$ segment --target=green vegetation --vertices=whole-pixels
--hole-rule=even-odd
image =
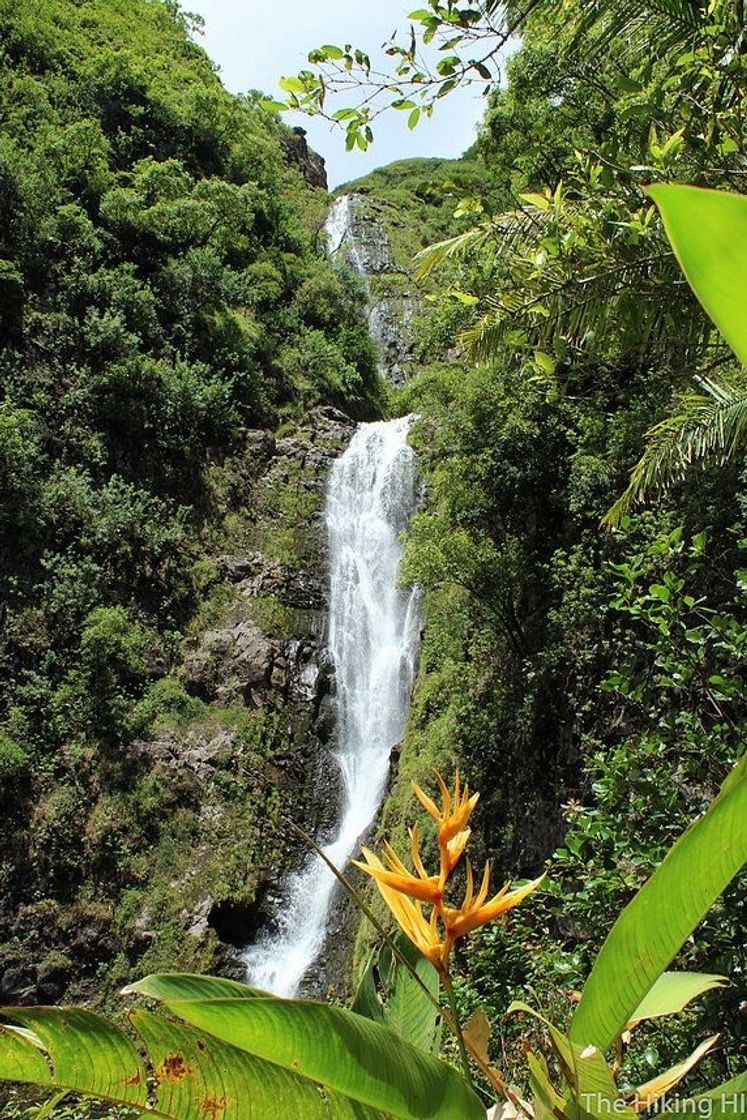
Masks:
[[[739,106],[744,93],[743,16],[733,5],[652,3],[623,8],[607,4],[534,5],[500,90],[493,88],[474,160],[482,169],[479,183],[459,205],[451,230],[416,262],[432,298],[418,326],[423,372],[401,391],[395,407],[422,417],[413,435],[428,481],[427,501],[410,534],[405,576],[424,586],[426,626],[418,681],[393,795],[384,810],[382,832],[400,842],[409,823],[409,781],[459,763],[484,794],[473,827],[504,876],[530,875],[553,852],[548,890],[508,926],[479,932],[470,948],[470,974],[456,983],[465,1012],[482,1005],[496,1024],[508,1002],[529,990],[554,1020],[565,1024],[614,914],[631,896],[744,751],[744,646],[745,642],[743,392],[739,327],[745,320],[742,244],[743,134]],[[683,950],[682,968],[730,974],[743,967],[744,887],[736,883]],[[418,34],[434,20],[466,61],[501,38],[470,4],[440,5],[433,1],[412,17]],[[673,1062],[686,1041],[712,1034],[716,997],[710,996],[673,1031],[654,1022],[643,1027],[652,1054]],[[720,995],[730,1058],[709,1057],[704,1076],[740,1073],[744,1063],[744,1025],[737,991]],[[495,1050],[513,1077],[519,1070],[530,1024],[504,1021]],[[406,164],[377,174],[382,196],[396,187],[419,206]],[[712,217],[701,212],[710,194],[659,185],[672,179],[730,192]],[[645,1079],[646,1058],[624,1054],[623,1075],[631,1086]],[[675,248],[703,308],[685,284],[652,200],[662,205]],[[420,190],[421,227],[442,213]],[[681,200],[679,220],[666,214],[666,192]],[[700,289],[703,260],[716,283],[711,294]],[[719,292],[726,320],[713,310]]]
[[[314,501],[289,482],[276,490],[284,508],[264,513],[246,430],[297,424],[314,405],[333,404],[363,416],[379,408],[376,359],[361,316],[362,295],[354,279],[333,272],[313,245],[328,202],[323,191],[309,187],[286,158],[285,129],[255,98],[226,94],[178,5],[150,0],[2,1],[0,11],[0,535],[3,553],[0,730],[0,794],[6,837],[0,878],[6,903],[0,913],[0,962],[5,996],[35,989],[52,1001],[67,991],[86,996],[113,991],[140,959],[149,967],[209,967],[218,939],[197,942],[185,929],[205,892],[251,900],[261,868],[282,859],[272,775],[277,754],[288,749],[289,733],[258,712],[230,731],[220,765],[205,775],[180,763],[167,743],[192,743],[236,718],[231,702],[206,704],[176,679],[184,638],[212,608],[218,625],[231,599],[212,558],[274,525],[274,554],[291,564],[298,544],[298,524]],[[285,606],[265,600],[258,622],[286,635],[291,625]],[[150,736],[163,744],[158,757],[137,745]],[[257,795],[248,803],[240,792],[249,772]]]
[[[319,479],[297,447],[308,411],[326,404],[373,416],[387,404],[361,314],[365,294],[356,279],[327,265],[312,248],[326,201],[286,163],[282,125],[260,98],[227,96],[175,4],[146,0],[130,3],[1,3],[0,107],[0,530],[5,544],[0,779],[9,844],[0,867],[0,968],[14,995],[106,1003],[136,974],[157,973],[131,989],[166,1006],[171,1018],[138,1009],[130,1015],[149,1065],[142,1068],[129,1034],[86,1011],[23,1007],[10,1015],[39,1036],[0,1030],[0,1062],[7,1078],[145,1107],[148,1072],[161,1116],[224,1115],[251,1089],[264,1115],[477,1116],[497,1092],[536,1119],[596,1120],[653,1104],[687,1073],[691,1109],[742,1115],[720,1098],[745,1091],[744,958],[747,516],[744,495],[745,227],[743,102],[747,87],[746,25],[742,4],[649,0],[628,4],[541,1],[515,17],[499,5],[425,0],[408,45],[392,47],[396,79],[375,75],[366,54],[327,45],[310,62],[383,85],[412,124],[466,76],[492,82],[496,46],[520,23],[523,41],[490,94],[479,144],[460,161],[405,160],[351,185],[388,229],[398,270],[374,279],[373,296],[411,297],[417,269],[417,376],[390,397],[388,407],[420,415],[413,434],[428,488],[407,543],[404,578],[422,585],[426,626],[417,689],[381,831],[403,852],[411,816],[409,782],[458,765],[483,795],[470,821],[472,848],[507,880],[551,870],[541,892],[505,924],[472,921],[471,875],[453,865],[461,909],[434,898],[435,926],[402,901],[376,900],[359,931],[360,959],[390,908],[438,971],[448,997],[441,1050],[431,974],[400,941],[376,947],[351,1011],[271,999],[225,981],[182,975],[221,966],[216,931],[192,935],[205,898],[256,908],[264,871],[288,859],[281,814],[300,812],[305,793],[284,760],[302,769],[310,730],[280,705],[210,677],[239,613],[269,650],[308,627],[314,608],[287,604],[281,590],[318,550]],[[262,560],[249,605],[222,575],[235,553]],[[285,80],[291,103],[326,112],[317,74]],[[364,102],[339,114],[350,146],[370,143],[371,119]],[[112,1065],[67,1066],[72,1025],[82,1047],[108,1046]],[[418,36],[443,48],[434,72],[418,71]],[[426,864],[447,842],[431,832],[422,838]],[[186,1055],[187,1076],[172,1077],[171,1055]],[[268,470],[267,438],[287,452]]]
[[[483,1117],[485,1108],[472,1083],[471,1058],[492,1093],[529,1117],[552,1114],[567,1120],[583,1115],[601,1118],[613,1111],[630,1118],[668,1094],[715,1044],[719,1036],[708,1038],[683,1062],[625,1093],[615,1084],[620,1062],[608,1065],[604,1058],[641,1022],[680,1013],[691,1001],[726,982],[722,976],[664,971],[673,957],[747,858],[747,759],[734,769],[706,813],[688,828],[616,922],[601,949],[566,1034],[523,1002],[512,1004],[507,1013],[528,1013],[548,1029],[549,1047],[525,1051],[532,1102],[525,1103],[490,1064],[485,1047],[490,1030],[487,1018],[462,1028],[455,1008],[449,958],[454,941],[518,904],[540,881],[485,902],[487,884],[474,899],[471,872],[461,908],[445,905],[444,892],[471,836],[467,823],[478,797],[456,783],[453,796],[441,779],[441,808],[418,788],[418,797],[437,824],[440,874],[429,875],[417,854],[417,836],[413,837],[414,872],[408,872],[390,847],[381,861],[365,848],[366,866],[408,938],[424,957],[421,964],[392,940],[388,959],[381,953],[363,980],[352,1012],[315,1002],[280,999],[228,980],[185,974],[152,975],[128,987],[123,994],[145,996],[163,1005],[171,1019],[136,1007],[127,1014],[139,1047],[121,1029],[83,1009],[17,1007],[5,1013],[22,1026],[0,1027],[0,1077],[57,1090],[56,1104],[75,1091],[145,1114],[177,1120],[217,1111],[238,1120],[250,1100],[269,1120],[295,1110],[313,1118],[348,1114],[416,1120],[428,1116],[449,1120]],[[458,1041],[464,1076],[431,1054],[439,1036],[437,990],[422,971],[427,957],[452,1002],[441,1014]],[[747,1083],[745,1074],[705,1091],[718,1116],[742,1112],[734,1104]],[[437,922],[424,918],[421,901],[431,902]],[[551,1074],[547,1056],[556,1059],[558,1072]],[[687,1103],[697,1112],[698,1096]]]

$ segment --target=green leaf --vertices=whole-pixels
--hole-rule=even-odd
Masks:
[[[519,198],[527,203],[536,207],[541,210],[546,211],[550,209],[551,204],[549,199],[545,196],[534,192],[519,194]]]
[[[600,950],[571,1023],[569,1038],[580,1045],[592,1044],[604,1052],[621,1033],[649,991],[714,902],[747,860],[747,756],[733,769],[710,808],[683,833],[663,861],[618,918]]]
[[[411,1045],[389,1028],[347,1011],[309,1001],[260,998],[180,1000],[178,981],[173,996],[162,996],[170,977],[150,977],[131,987],[142,995],[157,995],[174,1014],[243,1050],[304,1076],[355,1100],[403,1120],[421,1120],[425,1116],[448,1120],[484,1120],[484,1109],[479,1099],[455,1070]]]
[[[42,1082],[29,1067],[29,1076],[21,1076],[0,1066],[0,1076],[8,1079],[28,1081],[73,1089],[103,1098],[144,1106],[147,1100],[146,1070],[132,1041],[119,1029],[93,1013],[75,1008],[34,1007],[30,1008],[2,1008],[2,1014],[11,1017],[32,1031],[53,1060],[54,1076],[50,1076],[49,1070],[41,1054],[37,1051],[46,1075]]]
[[[689,1100],[681,1100],[680,1111],[685,1115],[706,1116],[711,1120],[725,1120],[729,1117],[747,1116],[747,1071],[732,1079]]]
[[[603,1055],[596,1047],[582,1047],[574,1043],[545,1017],[520,1000],[510,1004],[507,1014],[518,1012],[528,1013],[546,1025],[571,1096],[571,1113],[575,1116],[585,1115],[597,1117],[601,1120],[612,1115],[628,1120],[635,1120],[635,1114],[631,1108],[626,1107],[619,1093]]]
[[[278,86],[286,92],[291,93],[301,94],[306,92],[306,86],[297,76],[281,77],[278,82]]]
[[[479,302],[479,298],[472,294],[455,288],[451,288],[445,293],[449,296],[455,299],[466,306],[476,306]]]
[[[407,121],[408,129],[413,130],[419,122],[421,114],[421,109],[417,107],[409,113]]]
[[[338,60],[344,58],[344,53],[342,49],[334,45],[327,44],[318,49],[329,59]]]
[[[687,186],[658,184],[647,189],[659,208],[667,234],[679,262],[693,290],[706,311],[742,363],[747,365],[747,196]]]
[[[167,1120],[246,1120],[249,1114],[268,1120],[284,1120],[293,1115],[309,1120],[383,1120],[381,1114],[266,1061],[249,1054],[192,1027],[140,1010],[132,1012],[129,1018],[145,1044],[152,1076],[148,1075],[134,1044],[121,1030],[83,1009],[39,1008],[10,1008],[2,1012],[31,1026],[40,1045],[49,1053],[51,1067],[34,1043],[11,1028],[0,1030],[0,1078],[49,1086],[147,1110],[147,1114]],[[149,1079],[155,1098],[153,1107],[147,1104]],[[215,981],[221,986],[231,981]]]
[[[324,1098],[316,1086],[270,1063],[263,1061],[200,1030],[196,1030],[145,1011],[133,1011],[129,1017],[146,1044],[157,1082],[156,1107],[164,1115],[184,1120],[247,1120],[247,1102],[251,1102],[251,1114],[267,1120],[285,1120],[289,1117],[313,1118],[317,1120],[375,1120],[376,1114],[330,1092]]]
[[[267,998],[267,993],[229,979],[188,973],[165,973],[150,975],[122,989],[121,995],[144,994],[155,1000],[176,999],[191,1000],[225,998],[238,999]]]
[[[400,935],[397,940],[398,949],[404,954],[431,995],[431,1000],[407,969],[393,955],[387,945],[382,949],[380,969],[384,975],[388,993],[384,1006],[384,1021],[403,1038],[427,1053],[438,1052],[440,1037],[438,1026],[439,1013],[436,1004],[440,986],[437,972],[404,935]]]
[[[355,1013],[376,1022],[384,1022],[384,1011],[383,1004],[378,994],[376,982],[376,955],[374,952],[362,976],[350,1009]]]
[[[539,371],[548,375],[553,376],[556,370],[556,361],[552,356],[538,349],[534,351],[534,362]]]
[[[631,1016],[628,1026],[646,1020],[678,1013],[694,999],[712,989],[728,984],[727,978],[719,975],[687,972],[665,972],[659,977]]]
[[[269,99],[265,99],[260,102],[262,108],[268,111],[277,112],[281,112],[288,109],[287,103]]]
[[[546,1061],[529,1051],[527,1055],[528,1077],[533,1098],[532,1103],[535,1120],[552,1120],[552,1118],[564,1115],[564,1104],[563,1099],[557,1092],[551,1082]]]
[[[44,1057],[33,1043],[14,1030],[0,1026],[0,1079],[17,1082],[25,1082],[40,1085],[51,1084],[51,1075]]]

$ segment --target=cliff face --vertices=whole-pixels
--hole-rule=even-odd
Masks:
[[[368,327],[379,351],[381,375],[395,385],[403,384],[413,370],[414,356],[413,324],[417,295],[406,269],[397,262],[386,226],[377,212],[375,202],[364,194],[351,193],[339,196],[333,204],[327,222],[330,254],[333,260],[343,263],[366,281]]]
[[[124,767],[112,762],[98,780],[100,792],[81,837],[68,836],[68,854],[44,850],[44,834],[38,838],[36,860],[57,860],[56,872],[72,871],[80,847],[98,881],[97,896],[38,901],[29,896],[35,873],[31,863],[18,868],[27,884],[5,895],[0,913],[3,931],[0,997],[11,1002],[106,997],[126,975],[176,965],[244,975],[237,953],[272,916],[278,882],[300,856],[298,844],[284,822],[289,816],[315,831],[333,815],[337,790],[322,761],[334,730],[330,707],[330,662],[324,644],[327,579],[323,501],[329,465],[348,443],[355,424],[334,408],[320,407],[284,438],[262,429],[246,431],[241,451],[221,470],[230,483],[224,498],[232,525],[232,550],[202,557],[208,572],[204,608],[184,642],[183,656],[155,687],[173,700],[153,723],[152,732],[131,744]],[[36,814],[48,839],[60,844],[51,817],[75,812],[74,804],[52,805],[47,799]],[[133,799],[152,817],[139,840],[129,828],[125,805]],[[125,862],[122,848],[151,846]],[[109,977],[102,994],[98,973],[103,964]]]
[[[308,146],[305,130],[299,127],[295,127],[283,136],[282,141],[289,162],[297,168],[310,186],[326,191],[329,190],[324,158]]]

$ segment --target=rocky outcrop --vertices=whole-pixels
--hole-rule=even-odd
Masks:
[[[325,226],[330,256],[365,279],[368,293],[367,314],[369,332],[380,350],[380,374],[396,385],[405,382],[413,365],[413,323],[416,295],[407,273],[397,264],[385,225],[375,211],[367,194],[353,194],[337,197],[331,208]]]
[[[306,138],[306,131],[302,128],[297,126],[281,138],[289,162],[298,168],[305,180],[312,186],[327,191],[328,187],[325,163],[323,157],[309,147]]]
[[[277,820],[267,825],[278,841],[270,861],[251,867],[251,878],[234,889],[204,871],[211,836],[237,827],[227,820],[235,810],[222,793],[225,782],[236,782],[238,798],[253,797],[253,784],[282,793],[282,814],[316,832],[334,817],[339,794],[337,773],[328,763],[334,735],[331,659],[324,645],[327,601],[326,540],[323,512],[329,467],[349,443],[356,424],[336,409],[325,406],[312,411],[296,429],[280,438],[266,431],[245,431],[243,452],[232,473],[237,479],[236,492],[227,496],[232,508],[244,510],[238,546],[215,555],[212,593],[222,606],[210,625],[186,637],[182,661],[175,674],[179,684],[206,715],[185,727],[164,726],[132,745],[141,765],[180,786],[195,804],[199,821],[192,868],[171,886],[185,900],[177,917],[187,939],[197,945],[217,945],[211,966],[226,974],[244,977],[237,951],[270,921],[277,904],[277,889],[287,870],[306,855],[292,831]],[[243,727],[275,727],[273,749],[255,760],[256,750]],[[154,923],[147,906],[136,921],[139,941],[146,943]]]
[[[328,251],[333,258],[342,260],[355,272],[364,277],[401,272],[395,262],[387,232],[383,224],[371,209],[366,195],[360,194],[341,195],[333,204],[327,220]]]

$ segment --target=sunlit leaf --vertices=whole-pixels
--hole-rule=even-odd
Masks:
[[[484,1107],[458,1072],[413,1046],[388,1027],[341,1009],[310,1001],[258,998],[181,1000],[178,979],[172,996],[164,995],[170,976],[149,977],[130,987],[141,995],[158,994],[170,1011],[195,1026],[247,1052],[292,1071],[362,1103],[404,1120],[418,1120],[429,1115],[445,1120],[484,1120]]]
[[[666,231],[683,271],[700,302],[743,364],[747,364],[747,196],[681,185],[657,184],[647,189],[660,210]]]
[[[728,984],[727,978],[720,975],[685,972],[666,972],[661,975],[636,1009],[627,1025],[629,1029],[641,1021],[678,1013],[694,999],[712,989]]]
[[[603,1052],[618,1038],[653,985],[706,913],[747,859],[747,756],[735,767],[706,813],[688,828],[614,924],[599,953],[571,1023],[570,1038],[580,1045],[592,1044]]]
[[[306,88],[305,83],[297,77],[293,76],[279,78],[278,84],[280,88],[289,93],[306,93]]]

